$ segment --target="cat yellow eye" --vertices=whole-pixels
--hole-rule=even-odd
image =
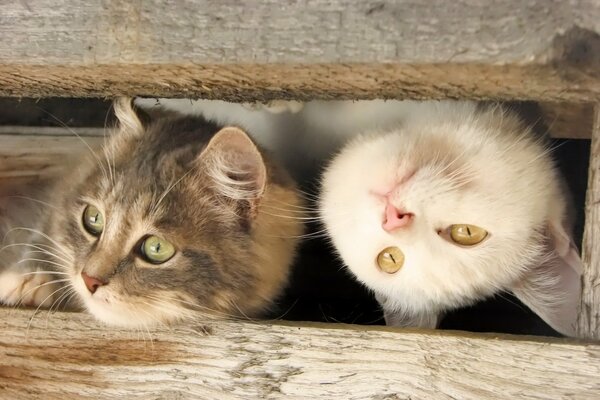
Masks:
[[[82,221],[85,228],[89,233],[95,236],[99,236],[102,232],[104,227],[104,218],[101,212],[94,206],[88,205],[83,212]]]
[[[467,246],[472,246],[480,243],[488,236],[488,232],[484,229],[474,225],[466,224],[454,224],[456,225],[451,225],[449,231],[451,240],[456,243],[460,245]]]
[[[174,246],[169,242],[157,236],[152,236],[147,237],[143,242],[141,248],[142,253],[146,260],[150,262],[155,264],[159,264],[163,263],[167,261],[174,256],[175,252]]]
[[[390,274],[394,274],[402,268],[405,258],[403,253],[398,247],[392,246],[384,249],[378,254],[377,259],[377,264],[380,269],[384,272]]]

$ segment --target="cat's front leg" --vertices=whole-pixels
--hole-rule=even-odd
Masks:
[[[14,264],[0,271],[0,304],[11,306],[50,307],[57,301],[65,288],[64,281],[56,271],[50,270],[47,267],[41,268],[37,262],[25,262]]]
[[[378,294],[375,297],[383,309],[385,321],[387,326],[406,327],[422,328],[433,329],[437,328],[439,321],[439,315],[434,312],[410,312],[402,308],[398,308],[396,303],[392,302],[385,296]]]

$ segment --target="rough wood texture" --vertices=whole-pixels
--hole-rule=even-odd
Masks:
[[[557,138],[584,139],[591,139],[594,121],[594,104],[556,103],[540,103],[541,115],[544,122],[548,127],[550,136]]]
[[[582,279],[582,301],[579,319],[579,337],[600,339],[600,104],[595,106],[594,126],[592,140],[585,212],[586,220],[582,249],[582,255],[585,267],[584,275]]]
[[[32,311],[0,309],[0,397],[8,399],[127,398],[179,399],[194,398],[244,399],[257,398],[398,399],[518,399],[596,398],[600,390],[600,344],[534,338],[428,331],[402,331],[384,328],[336,325],[216,322],[209,325],[192,324],[184,328],[150,331],[153,341],[149,341],[147,332],[138,333],[102,328],[84,314],[39,314],[27,330]]]
[[[410,0],[299,0],[291,1],[265,0],[248,2],[199,0],[173,1],[161,0],[133,1],[19,0],[0,4],[0,96],[89,96],[138,95],[172,97],[200,97],[239,100],[286,98],[439,98],[443,97],[510,98],[581,101],[600,99],[600,2],[593,0],[507,0],[476,2],[466,0],[417,2]]]
[[[73,156],[89,150],[86,145],[96,148],[102,143],[102,128],[84,128],[72,129],[45,127],[0,127],[0,179],[11,178],[42,178],[54,175],[66,164],[66,160]],[[79,139],[75,134],[81,135]]]

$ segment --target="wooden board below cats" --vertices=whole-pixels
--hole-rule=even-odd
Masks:
[[[379,398],[477,399],[484,398],[592,398],[600,392],[600,344],[575,341],[512,336],[478,335],[455,332],[396,330],[383,327],[297,323],[261,323],[217,321],[209,323],[192,323],[176,328],[137,332],[103,327],[86,314],[41,312],[32,318],[33,310],[0,309],[0,397],[13,399],[102,397],[107,398],[282,398],[338,398],[342,399]]]

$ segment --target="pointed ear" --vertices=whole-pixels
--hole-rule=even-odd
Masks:
[[[144,125],[147,125],[149,118],[147,114],[142,110],[134,106],[134,100],[126,97],[116,98],[113,104],[114,113],[117,119],[119,128],[121,131],[132,135],[137,135],[143,133],[144,129]]]
[[[581,277],[583,266],[577,249],[572,239],[567,232],[562,221],[550,221],[547,230],[547,236],[548,256],[540,265],[528,272],[524,278],[513,287],[513,294],[554,329],[564,335],[569,336],[574,336],[576,332],[576,325],[581,293]]]
[[[227,198],[238,201],[248,201],[251,207],[255,207],[263,194],[266,186],[267,175],[265,163],[258,149],[246,133],[237,127],[225,127],[215,134],[201,154],[200,159],[215,184],[217,191]]]

